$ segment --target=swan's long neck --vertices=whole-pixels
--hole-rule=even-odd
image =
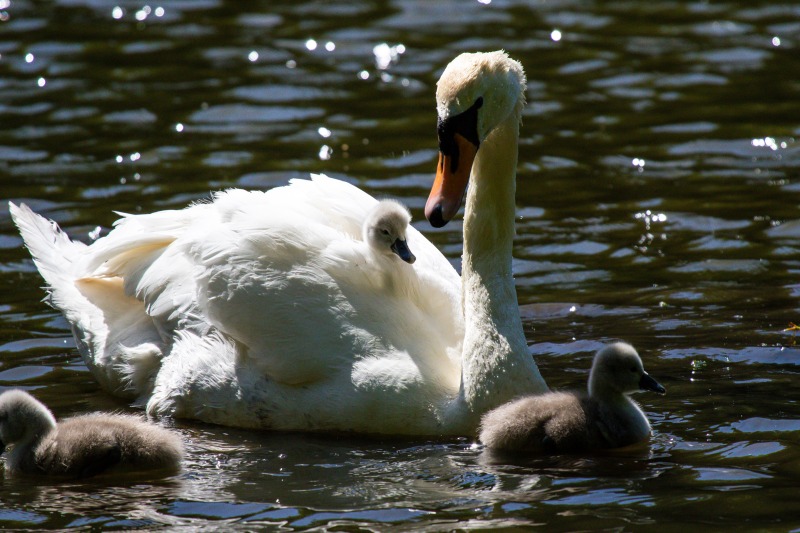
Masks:
[[[548,390],[527,348],[519,312],[512,270],[512,248],[514,232],[517,149],[519,130],[519,116],[514,113],[494,129],[481,145],[474,163],[466,202],[464,224],[464,245],[462,271],[463,301],[466,326],[462,363],[462,397],[473,416],[477,417],[494,407],[525,393],[540,392]]]

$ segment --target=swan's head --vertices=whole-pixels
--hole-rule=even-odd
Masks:
[[[457,212],[462,202],[467,186],[473,162],[481,144],[495,127],[508,118],[512,113],[519,117],[525,102],[526,79],[521,65],[502,51],[483,53],[464,53],[455,58],[445,69],[437,85],[438,136],[440,153],[436,179],[425,207],[425,215],[434,227],[444,226]]]
[[[595,355],[589,379],[589,396],[627,394],[643,390],[652,391],[662,394],[666,392],[664,387],[649,375],[644,369],[642,361],[635,349],[629,344],[618,342],[605,347]]]
[[[55,418],[47,408],[29,394],[21,390],[10,390],[0,394],[0,453],[7,445],[29,440],[33,437],[40,436],[54,428],[56,424]]]
[[[379,253],[393,253],[409,264],[413,264],[416,258],[409,248],[407,242],[407,230],[411,220],[411,216],[408,210],[401,203],[391,200],[383,200],[374,207],[365,220],[363,227],[363,238],[373,250]]]

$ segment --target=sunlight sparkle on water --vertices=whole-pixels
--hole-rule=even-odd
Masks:
[[[37,81],[37,85],[40,87],[44,87],[46,84],[46,79],[42,77],[39,77]]]
[[[116,20],[118,20],[122,18],[124,14],[123,8],[119,6],[115,6],[112,10],[112,17]]]
[[[375,62],[378,69],[383,70],[387,69],[392,63],[397,62],[399,56],[403,54],[407,48],[402,44],[398,44],[394,46],[390,46],[386,43],[377,44],[373,49],[373,53],[375,57]]]
[[[556,42],[560,41],[562,37],[562,34],[560,30],[556,29],[555,29],[551,32],[550,37],[551,39]]]
[[[258,52],[256,51],[250,51],[248,55],[248,60],[252,62],[254,62],[258,60],[259,56]]]
[[[318,130],[319,135],[325,138],[327,138],[331,136],[332,132],[327,128],[323,126],[324,127],[319,127]]]
[[[146,5],[143,8],[136,12],[135,17],[137,21],[144,21],[151,12],[151,10],[150,6]]]
[[[754,147],[767,147],[774,151],[778,150],[778,145],[775,139],[771,137],[766,137],[764,138],[752,139],[750,144]],[[782,148],[784,143],[781,144]]]
[[[181,123],[177,123],[175,126],[175,131],[179,133],[184,131],[184,125]]]
[[[361,70],[358,75],[360,79],[364,80],[368,80],[370,75],[369,76],[369,72],[365,70]]]
[[[327,145],[323,145],[320,149],[318,155],[320,160],[328,160],[331,158],[332,152],[332,148]]]
[[[28,53],[25,55],[25,59],[26,63],[30,63],[29,64],[33,62],[35,58],[33,53]]]
[[[87,233],[88,237],[93,241],[98,239],[102,230],[101,226],[96,226],[93,230]]]
[[[312,51],[316,50],[316,49],[318,45],[315,39],[309,39],[305,42],[305,46],[308,50]]]
[[[771,42],[773,46],[777,47],[781,45],[781,39],[777,36],[776,36],[772,38]]]
[[[325,49],[330,52],[334,51],[336,47],[335,43],[331,41],[328,41],[325,45]]]
[[[163,17],[165,13],[165,9],[164,8],[159,6],[154,11],[155,16],[161,18],[159,17]]]
[[[11,4],[10,0],[0,0],[0,9],[5,9],[9,8]]]
[[[651,223],[663,223],[667,221],[667,215],[664,213],[655,213],[648,209],[644,212],[639,212],[634,215],[635,219],[644,220],[646,230],[650,230]]]

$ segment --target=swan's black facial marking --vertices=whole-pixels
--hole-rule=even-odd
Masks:
[[[478,117],[478,110],[483,106],[483,97],[479,97],[471,107],[465,111],[457,115],[449,117],[446,120],[438,119],[437,129],[439,144],[439,149],[442,154],[450,157],[451,172],[455,173],[458,167],[459,155],[459,149],[455,139],[455,134],[459,134],[472,144],[477,148],[480,144],[477,125]]]

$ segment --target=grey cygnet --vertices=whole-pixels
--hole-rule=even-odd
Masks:
[[[24,390],[9,390],[0,394],[0,453],[10,446],[6,459],[6,470],[10,473],[57,475],[72,477],[89,477],[111,469],[139,471],[164,469],[173,471],[179,468],[184,452],[182,439],[173,432],[130,415],[89,414],[66,419],[58,423],[47,407]]]
[[[650,423],[640,408],[628,395],[643,389],[664,394],[666,389],[647,373],[636,350],[628,344],[619,342],[605,347],[595,355],[588,383],[588,394],[575,392],[552,392],[519,398],[490,411],[483,417],[480,432],[480,440],[490,449],[544,453],[570,453],[601,449],[619,448],[643,441],[652,433]]]

